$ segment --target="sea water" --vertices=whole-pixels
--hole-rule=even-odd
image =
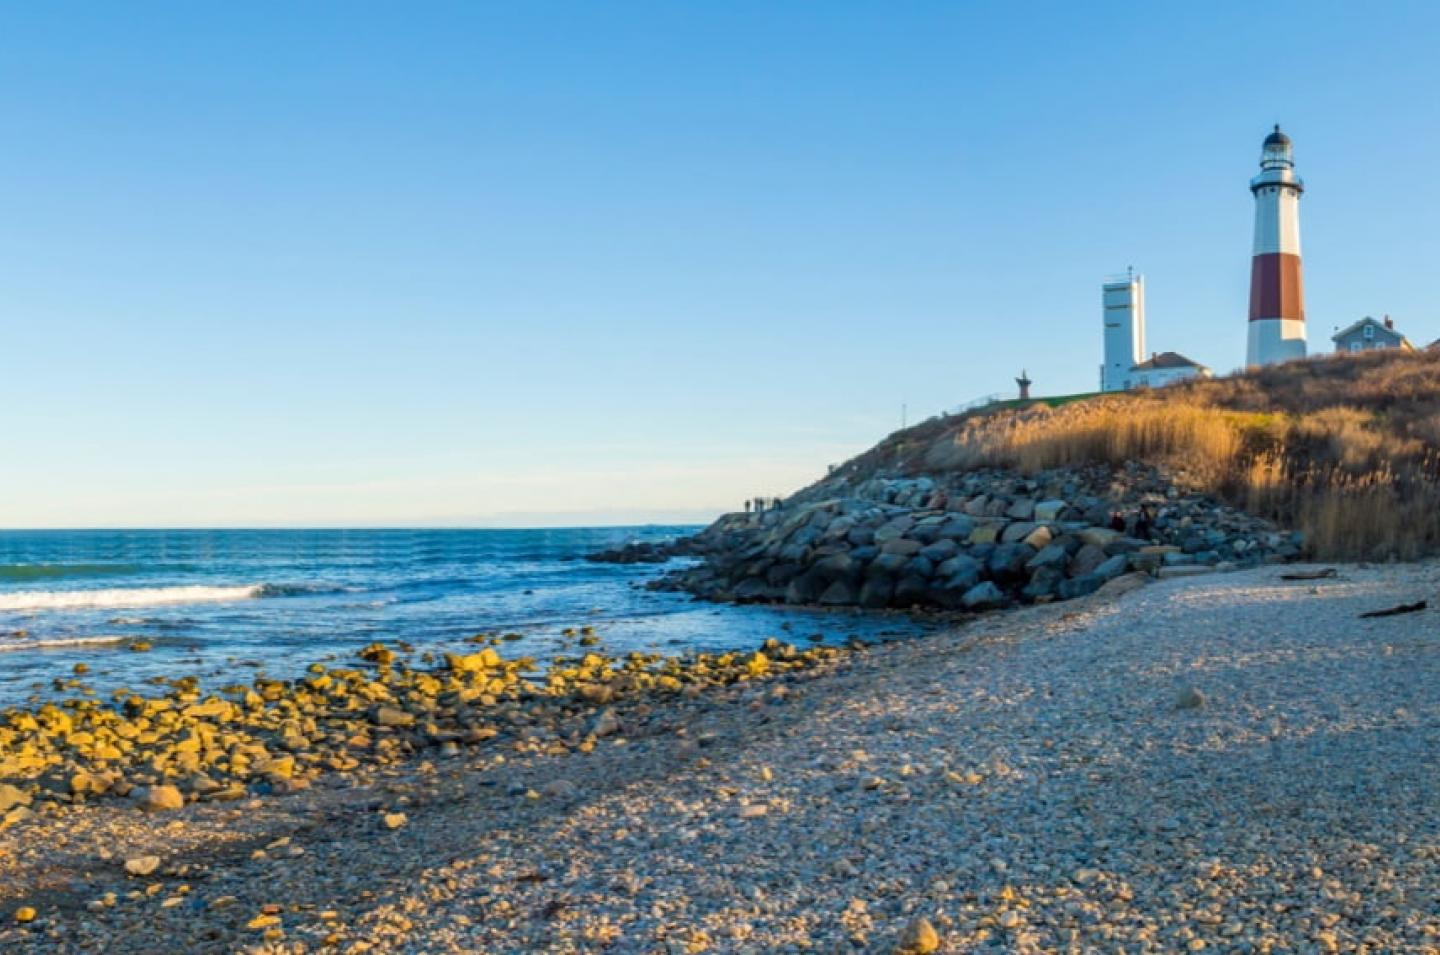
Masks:
[[[589,563],[583,555],[632,541],[667,539],[691,531],[687,526],[530,530],[172,530],[0,532],[0,706],[56,695],[55,681],[70,678],[76,662],[90,667],[83,681],[103,693],[124,687],[143,691],[147,679],[196,675],[211,689],[257,676],[294,677],[312,662],[354,661],[357,650],[374,641],[404,641],[419,653],[476,648],[465,640],[479,633],[520,635],[500,648],[507,655],[532,655],[541,663],[576,646],[561,635],[567,629],[591,625],[608,653],[751,649],[771,636],[800,643],[916,634],[926,626],[902,617],[714,605],[644,587],[664,567]],[[138,640],[151,646],[145,653],[129,649]]]

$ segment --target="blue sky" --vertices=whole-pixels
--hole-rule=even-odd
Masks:
[[[0,479],[0,526],[556,524],[705,518],[753,494],[785,494],[894,429],[904,402],[914,419],[1012,385],[1022,365],[1046,394],[1092,390],[1100,357],[1099,280],[1132,264],[1147,276],[1150,348],[1179,351],[1225,372],[1243,361],[1252,208],[1246,185],[1271,122],[1285,124],[1309,189],[1301,206],[1311,350],[1360,315],[1389,313],[1416,342],[1440,337],[1432,274],[1440,255],[1438,8],[1420,4],[727,3],[5,4],[0,13],[0,367],[8,395]]]

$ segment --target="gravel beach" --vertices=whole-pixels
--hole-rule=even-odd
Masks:
[[[1365,620],[1359,613],[1437,597],[1440,563],[1341,568],[1332,579],[1281,581],[1295,565],[1166,580],[986,618],[946,633],[869,648],[808,669],[627,711],[591,752],[552,756],[482,746],[333,779],[291,796],[197,805],[155,816],[103,801],[57,816],[40,814],[0,834],[0,952],[899,952],[1177,952],[1440,952],[1440,609]]]

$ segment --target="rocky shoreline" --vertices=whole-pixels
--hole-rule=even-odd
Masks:
[[[138,813],[127,799],[54,800],[0,835],[0,949],[9,952],[679,953],[1172,951],[1436,951],[1440,858],[1433,755],[1440,743],[1440,658],[1429,614],[1368,618],[1360,614],[1435,594],[1440,565],[1353,566],[1292,581],[1271,567],[1160,582],[1137,574],[1079,601],[983,617],[950,632],[752,669],[753,658],[733,658],[728,676],[598,703],[559,693],[554,727],[543,709],[481,744],[426,745],[313,776],[313,786],[288,796],[189,802],[177,809]],[[418,722],[394,733],[420,743],[427,707],[396,692]],[[608,708],[614,732],[586,731]]]
[[[1117,474],[1107,468],[1067,469],[1026,476],[1000,470],[917,477],[874,476],[860,481],[841,475],[809,489],[774,510],[726,515],[699,533],[668,546],[651,543],[592,556],[598,560],[660,562],[676,556],[700,557],[700,564],[664,575],[654,587],[686,591],[708,600],[813,606],[983,611],[1016,604],[1071,599],[1093,593],[1107,581],[1138,570],[1162,577],[1296,560],[1303,552],[1303,538],[1206,496],[1189,494],[1157,469],[1132,466]]]

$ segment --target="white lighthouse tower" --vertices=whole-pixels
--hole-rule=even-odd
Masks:
[[[1129,386],[1131,369],[1143,360],[1145,352],[1144,279],[1132,271],[1104,282],[1102,290],[1104,337],[1104,363],[1101,370],[1101,390],[1106,392],[1126,390]]]
[[[1256,210],[1249,310],[1247,366],[1265,365],[1306,357],[1306,338],[1298,213],[1299,200],[1304,188],[1303,181],[1295,174],[1291,140],[1276,126],[1263,142],[1260,173],[1249,184],[1255,198]]]

